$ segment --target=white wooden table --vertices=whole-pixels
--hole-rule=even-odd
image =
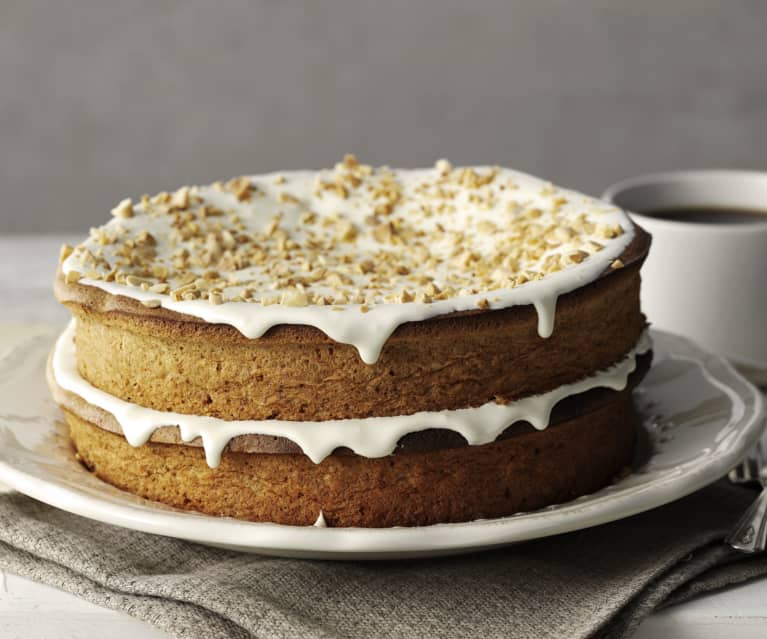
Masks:
[[[65,593],[4,572],[0,564],[0,639],[93,639],[107,637],[111,639],[158,638],[168,636],[147,624],[123,614],[98,607]],[[3,301],[0,316],[0,352],[3,348],[2,337],[12,331],[7,325],[64,324],[69,314],[54,301],[50,288],[60,244],[64,242],[75,243],[77,238],[36,236],[0,237],[0,297]],[[767,636],[767,577],[709,595],[655,614],[644,623],[635,636],[639,639],[664,637],[672,639],[762,639]]]

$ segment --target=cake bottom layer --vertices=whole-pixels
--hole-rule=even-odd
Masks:
[[[381,527],[425,525],[499,517],[565,502],[609,484],[632,460],[639,426],[629,389],[614,393],[614,400],[542,431],[525,432],[486,445],[466,446],[372,458],[337,451],[317,465],[304,455],[224,452],[219,468],[211,469],[206,463],[204,452],[200,447],[152,442],[134,449],[121,435],[103,429],[69,411],[64,411],[75,447],[83,464],[101,479],[139,496],[183,509],[253,521],[295,525],[313,525],[321,510],[329,527]]]

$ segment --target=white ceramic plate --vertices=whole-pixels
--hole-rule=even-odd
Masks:
[[[55,337],[52,333],[22,340],[0,361],[0,480],[21,492],[65,510],[111,524],[216,546],[272,555],[340,559],[373,559],[444,555],[472,551],[576,530],[623,518],[680,498],[723,476],[760,437],[762,425],[762,395],[721,359],[703,352],[685,339],[654,331],[655,359],[652,369],[634,393],[653,449],[629,476],[596,493],[543,510],[496,519],[421,527],[380,529],[304,527],[245,522],[181,511],[143,500],[98,480],[75,460],[58,407],[50,399],[44,379],[45,359]]]

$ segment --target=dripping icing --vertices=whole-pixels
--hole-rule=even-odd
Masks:
[[[313,525],[314,527],[321,528],[327,528],[327,524],[322,510],[320,510],[319,514],[316,520]]]
[[[636,367],[636,356],[651,349],[651,340],[646,330],[624,359],[611,367],[577,382],[561,386],[544,394],[524,398],[504,405],[490,402],[475,408],[415,413],[408,415],[308,422],[277,420],[248,420],[230,421],[212,417],[159,411],[127,402],[92,386],[77,372],[74,343],[75,321],[73,319],[57,341],[52,358],[53,374],[58,385],[114,416],[122,429],[127,441],[134,447],[144,445],[156,429],[162,426],[177,426],[182,440],[187,443],[201,437],[208,465],[215,468],[219,465],[222,452],[231,439],[240,435],[255,434],[284,437],[295,443],[315,463],[319,463],[338,447],[347,447],[361,456],[375,458],[392,454],[403,435],[432,428],[448,429],[462,435],[471,446],[493,442],[512,422],[526,421],[540,431],[547,427],[553,407],[562,399],[598,387],[622,390]],[[313,427],[301,427],[309,422]]]

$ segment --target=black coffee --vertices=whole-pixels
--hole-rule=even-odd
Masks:
[[[767,210],[715,207],[681,207],[677,208],[661,209],[640,212],[644,215],[658,219],[681,222],[711,224],[744,224],[763,223],[767,222]]]

